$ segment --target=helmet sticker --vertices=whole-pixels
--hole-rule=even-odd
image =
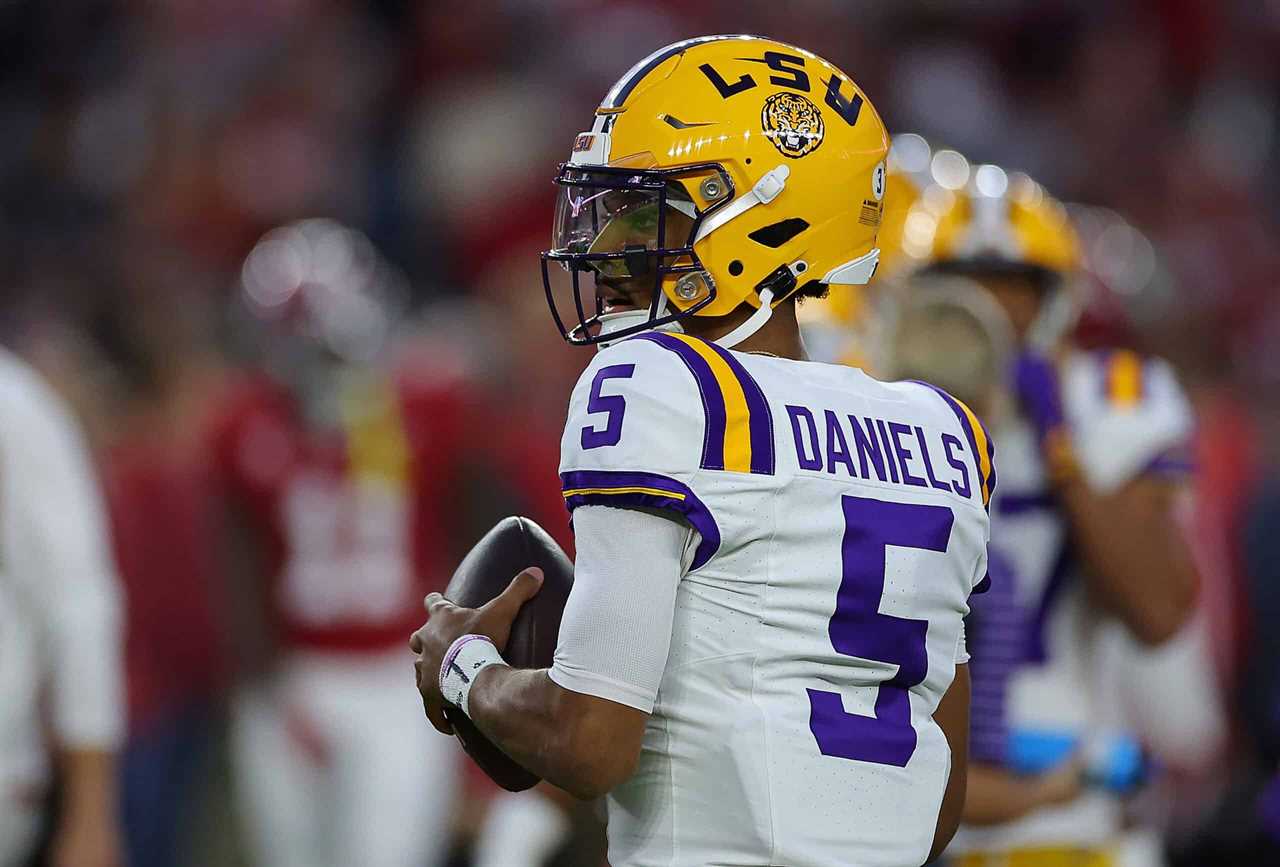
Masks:
[[[874,198],[877,202],[882,200],[886,189],[886,166],[884,160],[876,165],[872,175],[872,193]]]
[[[822,142],[824,131],[822,115],[816,105],[803,95],[790,92],[779,92],[768,97],[764,102],[761,118],[764,134],[785,157],[792,158],[802,157],[814,151]]]

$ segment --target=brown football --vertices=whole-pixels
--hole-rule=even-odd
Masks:
[[[448,600],[465,607],[479,607],[499,595],[519,572],[531,566],[540,567],[544,573],[544,582],[538,594],[522,607],[514,622],[503,658],[516,668],[546,668],[552,665],[562,615],[573,582],[573,565],[564,552],[545,530],[529,518],[513,516],[502,520],[473,547],[453,574],[444,595]],[[468,755],[499,785],[509,791],[524,791],[539,782],[539,777],[517,764],[482,735],[474,724],[459,709],[447,707],[445,713]]]

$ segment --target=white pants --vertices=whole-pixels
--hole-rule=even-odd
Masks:
[[[412,656],[406,651],[380,655],[294,654],[269,686],[243,690],[233,703],[231,745],[237,780],[239,809],[256,867],[431,867],[445,858],[451,813],[459,783],[456,740],[438,734],[426,719],[415,684]]]

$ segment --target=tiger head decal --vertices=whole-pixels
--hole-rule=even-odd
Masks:
[[[779,92],[768,97],[763,106],[761,118],[764,134],[785,157],[798,158],[813,152],[822,142],[824,131],[823,119],[818,108],[806,96],[790,92]]]

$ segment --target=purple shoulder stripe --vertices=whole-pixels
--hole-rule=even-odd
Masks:
[[[562,491],[570,513],[579,505],[634,506],[660,509],[677,513],[699,532],[701,540],[690,568],[695,571],[710,560],[720,546],[721,536],[713,515],[689,487],[669,477],[654,473],[584,470],[561,473]]]
[[[772,475],[775,471],[774,435],[772,414],[762,389],[733,353],[713,343],[707,344],[724,360],[742,386],[748,408],[751,450],[751,472]]]

